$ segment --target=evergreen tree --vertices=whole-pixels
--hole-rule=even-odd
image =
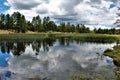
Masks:
[[[71,29],[71,25],[70,22],[68,22],[65,27],[65,31],[67,32],[71,32],[70,27]]]
[[[42,22],[42,21],[39,15],[37,16],[36,17],[36,29],[39,33],[40,32],[44,30],[41,22]]]
[[[11,21],[13,22],[12,26],[13,25],[12,27],[15,31],[19,33],[20,32],[26,32],[26,28],[27,30],[26,25],[26,21],[25,16],[18,12],[15,12],[13,13],[11,19],[12,17]]]
[[[26,26],[27,30],[30,30],[31,32],[32,24],[30,21],[26,21]]]
[[[50,22],[48,23],[49,29],[48,27],[49,31],[55,31],[57,28],[56,24],[52,21],[48,21]]]
[[[5,16],[6,15],[2,14],[0,16],[0,29],[4,29],[5,23]]]
[[[64,22],[60,23],[60,25],[58,26],[58,30],[61,32],[65,32],[65,26],[66,26]]]
[[[50,18],[48,17],[44,17],[43,20],[43,26],[45,30],[45,31],[49,31],[50,30],[49,25]]]
[[[20,28],[21,32],[25,33],[27,30],[26,24],[26,20],[24,15],[22,15],[21,18],[21,25],[20,23],[21,29]]]
[[[11,15],[7,14],[5,20],[5,29],[10,29],[10,16]]]
[[[35,17],[33,17],[32,22],[32,31],[38,31],[39,32],[44,30],[44,29],[41,22],[42,22],[42,21],[39,15]]]
[[[35,31],[36,25],[37,27],[36,19],[37,18],[33,17],[32,22],[32,26],[31,30],[34,31]]]

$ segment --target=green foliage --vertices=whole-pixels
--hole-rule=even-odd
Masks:
[[[11,22],[10,24],[11,21],[9,20],[11,20],[10,17],[9,13],[8,15],[7,13],[5,20],[5,29],[9,29],[10,27]]]
[[[28,40],[31,39],[29,40],[34,39],[39,39],[43,37],[43,38],[46,37],[61,38],[68,38],[77,40],[83,42],[89,42],[104,43],[112,43],[116,41],[115,39],[116,38],[111,36],[107,35],[109,36],[97,34],[87,34],[89,33],[85,34],[80,34],[76,33],[78,34],[73,33],[75,34],[71,33],[67,34],[69,33],[53,33],[53,31],[50,31],[46,33],[41,34],[43,33],[38,34],[40,33],[34,34],[29,35],[31,34],[12,34],[6,35],[8,34],[4,35],[6,34],[1,34],[0,37],[0,39],[5,40],[3,39],[7,40],[5,39],[9,40],[8,39],[10,40],[11,39],[15,40],[14,39],[20,40],[19,39],[21,40],[22,39]]]
[[[31,30],[34,31],[39,31],[37,32],[43,31],[43,27],[41,21],[42,21],[39,15],[35,17],[33,17],[32,21],[32,25]]]
[[[113,61],[116,66],[120,66],[120,45],[116,45],[118,46],[115,46],[114,45],[113,50],[107,49],[108,50],[104,51],[104,55],[107,56],[111,57],[112,59],[113,57]]]
[[[104,52],[105,53],[114,51],[111,49],[106,49]]]
[[[112,29],[104,29],[98,28],[100,29],[94,29],[95,34],[96,33],[105,34],[120,34],[120,29],[110,28]]]
[[[5,16],[6,15],[2,14],[0,16],[0,29],[4,29],[5,23]]]
[[[116,74],[116,80],[120,80],[120,74]]]
[[[7,15],[1,14],[1,16],[0,25],[1,29],[13,29],[17,32],[23,32],[23,33],[27,31],[28,30],[41,32],[52,31],[67,32],[73,32],[84,33],[88,33],[90,32],[89,28],[86,28],[85,25],[81,24],[80,26],[79,23],[76,27],[75,25],[69,23],[69,21],[67,24],[63,22],[61,23],[59,23],[61,24],[57,26],[54,21],[50,21],[50,18],[49,17],[45,17],[44,16],[43,21],[41,19],[39,15],[35,17],[33,17],[32,22],[26,20],[24,16],[23,14],[22,16],[22,14],[18,12],[14,12],[11,17],[8,13]],[[4,24],[4,20],[6,23],[7,24]],[[6,15],[6,20],[5,18]]]
[[[114,71],[116,75],[116,80],[120,80],[120,67],[118,67],[114,69]]]
[[[56,31],[57,26],[56,25],[53,21],[49,21],[48,25],[49,25],[48,31]]]
[[[89,33],[90,31],[90,29],[84,26],[86,25],[83,24],[79,25],[79,23],[76,27],[76,32],[81,33]]]
[[[114,45],[113,50],[109,49],[108,49],[104,51],[104,55],[109,56],[113,58],[119,58],[120,56],[120,46],[119,45],[115,46]]]
[[[106,80],[104,76],[99,74],[95,74],[91,73],[93,74],[86,73],[82,73],[78,75],[75,75],[71,76],[69,80]]]
[[[44,17],[43,20],[43,26],[45,30],[45,31],[49,31],[49,24],[50,18],[48,17]]]
[[[27,31],[26,28],[26,21],[25,16],[18,12],[14,12],[11,17],[12,17],[13,22],[12,20],[13,23],[12,28],[13,29],[18,33],[21,32],[26,32]]]

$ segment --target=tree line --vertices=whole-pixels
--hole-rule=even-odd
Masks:
[[[8,14],[4,15],[6,14],[0,14],[0,29],[5,30],[11,30],[17,33],[21,33],[19,32],[25,33],[27,31],[42,32],[54,31],[57,32],[73,32],[84,33],[88,33],[92,32],[96,33],[109,34],[120,34],[120,30],[118,29],[116,30],[115,28],[111,29],[100,29],[102,28],[91,30],[83,24],[79,24],[75,25],[76,24],[71,24],[70,22],[64,23],[66,22],[62,22],[58,25],[53,21],[51,20],[49,16],[45,17],[42,20],[41,17],[38,15],[32,18],[32,21],[30,21],[26,20],[25,16],[19,12],[14,12],[12,15]]]
[[[120,29],[110,28],[112,29],[104,29],[98,28],[100,29],[96,29],[92,30],[95,32],[93,33],[105,34],[120,34]]]
[[[26,20],[25,16],[19,12],[14,12],[12,15],[8,14],[4,15],[6,14],[0,14],[0,29],[6,30],[10,30],[14,31],[18,33],[20,32],[24,33],[29,30],[29,31],[44,32],[52,31],[63,32],[77,32],[81,33],[90,32],[90,29],[85,27],[83,24],[79,24],[77,25],[71,24],[68,22],[69,23],[61,22],[58,26],[54,21],[50,20],[50,16],[49,18],[48,16],[43,18],[42,20],[39,15],[36,16],[32,18],[32,21],[30,21]]]

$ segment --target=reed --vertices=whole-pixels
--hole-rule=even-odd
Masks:
[[[66,38],[78,40],[88,42],[99,42],[106,43],[115,42],[117,42],[115,41],[120,42],[120,37],[116,36],[107,35],[103,34],[86,34],[88,33],[84,34],[72,33],[42,33],[40,34],[0,34],[0,40],[36,40],[48,38],[56,38],[54,39],[61,38]]]

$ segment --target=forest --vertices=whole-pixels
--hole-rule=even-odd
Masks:
[[[112,29],[100,29],[102,28],[96,29],[96,28],[93,30],[91,30],[83,24],[71,24],[70,22],[64,23],[66,22],[61,22],[60,24],[56,24],[55,22],[51,20],[49,16],[47,16],[42,19],[41,19],[40,15],[38,15],[32,18],[32,21],[30,21],[26,20],[25,16],[19,12],[14,12],[12,15],[8,14],[0,14],[0,30],[10,30],[15,32],[16,33],[24,33],[28,31],[39,32],[50,32],[48,31],[57,32],[70,32],[74,33],[72,32],[83,33],[91,33],[106,34],[120,34],[120,29],[110,28]]]

